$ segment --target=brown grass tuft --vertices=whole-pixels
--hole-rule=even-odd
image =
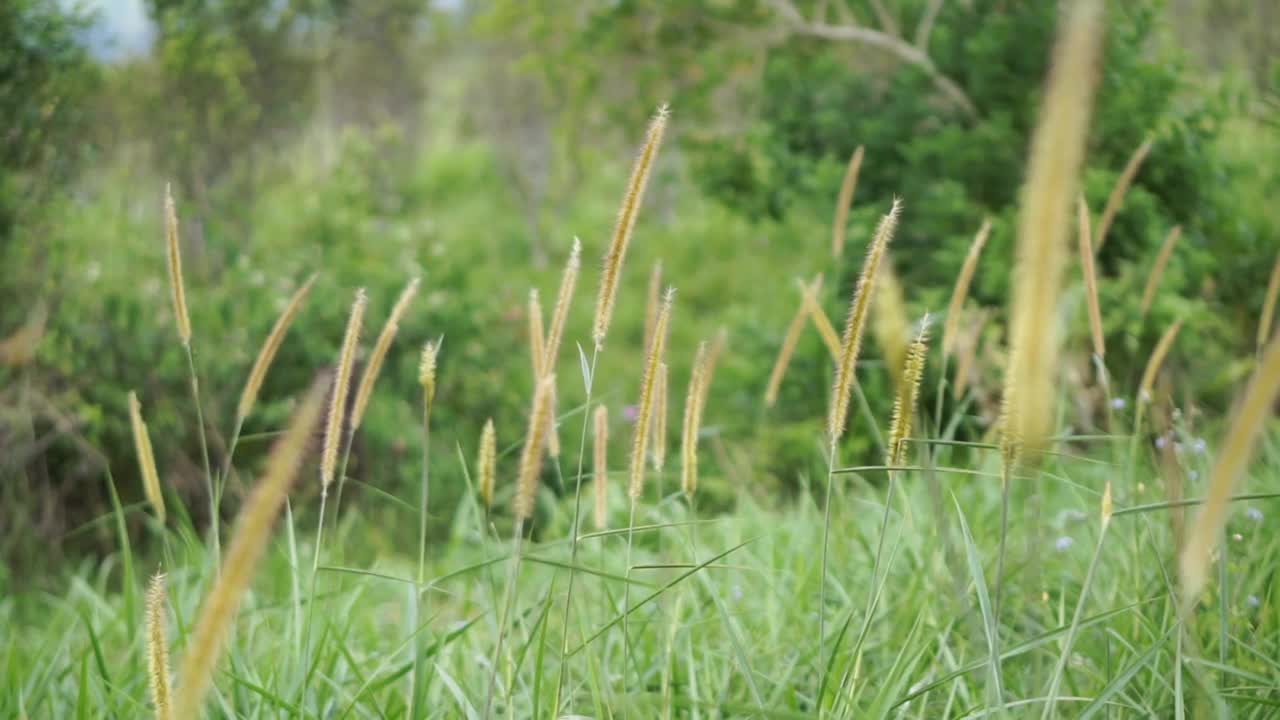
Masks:
[[[955,351],[956,333],[959,325],[961,312],[976,270],[981,253],[989,236],[991,228],[991,221],[988,217],[982,223],[970,246],[953,290],[949,304],[942,339],[942,353],[948,357]]]
[[[129,391],[128,398],[130,421],[143,484],[144,494],[151,505],[161,526],[165,523],[166,515],[163,497],[148,429],[141,415],[141,408],[135,392]]]
[[[1098,0],[1076,2],[1060,31],[1050,64],[1051,69],[1032,146],[1019,220],[1017,256],[1010,309],[1013,315],[1009,336],[1011,348],[1005,395],[1010,404],[1010,429],[1020,444],[1032,449],[1042,447],[1050,436],[1058,354],[1057,309],[1062,276],[1066,263],[1066,230],[1083,158],[1097,71],[1096,67],[1102,35],[1102,10]]]
[[[1095,355],[1100,359],[1105,358],[1105,342],[1102,324],[1094,262],[1094,254],[1090,239],[1089,214],[1085,198],[1081,194],[1078,198],[1078,242],[1082,273],[1084,282],[1088,315],[1092,341]]]
[[[548,374],[537,382],[532,400],[525,442],[521,455],[513,507],[514,516],[520,520],[527,520],[532,517],[541,470],[544,449],[548,433],[547,429],[551,421],[551,403],[555,379],[555,374]]]
[[[166,182],[165,190],[164,211],[168,272],[171,292],[171,297],[177,330],[180,340],[185,347],[190,345],[192,333],[184,287],[176,210],[170,187]]]
[[[846,428],[849,401],[863,332],[880,262],[896,228],[901,207],[900,201],[895,199],[889,213],[882,218],[868,250],[855,293],[851,300],[841,344],[841,350],[835,374],[832,402],[828,419],[828,431],[833,441],[838,440]]]
[[[670,113],[664,104],[658,110],[648,128],[645,141],[633,167],[619,212],[610,245],[604,259],[593,329],[593,339],[597,348],[602,347],[609,326],[616,297],[622,265],[648,181],[652,165],[659,149]]]
[[[1280,338],[1270,343],[1244,393],[1217,454],[1210,474],[1206,501],[1196,519],[1181,557],[1182,603],[1184,611],[1192,609],[1207,580],[1210,556],[1225,523],[1227,503],[1239,476],[1247,466],[1280,391]]]
[[[1261,312],[1257,336],[1257,346],[1259,353],[1268,341],[1278,297],[1280,297],[1280,255],[1277,255],[1270,277]]]
[[[362,288],[357,291],[342,344],[331,399],[322,454],[321,469],[322,492],[326,492],[334,477],[338,452],[344,432],[344,420],[349,384],[353,366],[367,300],[366,291]]]
[[[1165,237],[1148,277],[1141,301],[1140,316],[1144,318],[1153,303],[1156,290],[1170,258],[1175,245],[1181,234],[1181,224],[1173,227]]]
[[[849,161],[838,195],[833,223],[832,242],[832,256],[838,258],[842,256],[846,232],[847,219],[856,187],[860,169],[864,154],[864,147],[860,144],[854,151]]]
[[[284,310],[277,319],[270,333],[260,350],[241,395],[237,408],[237,418],[242,420],[250,415],[267,372],[288,330],[318,276],[314,273],[295,292]]]
[[[1127,192],[1152,146],[1153,142],[1152,138],[1147,138],[1135,151],[1128,161],[1111,192],[1108,198],[1098,224],[1095,252],[1100,251],[1106,240],[1110,228],[1116,215],[1122,206]]]
[[[608,432],[608,412],[606,406],[602,404],[595,408],[593,420],[593,478],[594,522],[597,530],[604,530],[607,526],[607,454]]]
[[[645,364],[633,440],[632,454],[630,459],[628,495],[634,503],[638,500],[643,489],[646,448],[656,403],[655,390],[660,365],[664,356],[667,332],[676,290],[672,288],[667,291],[655,325],[654,335]]]
[[[284,501],[323,406],[325,383],[318,381],[308,393],[296,411],[285,433],[276,443],[269,457],[264,475],[242,506],[233,537],[214,585],[209,591],[188,641],[179,676],[181,682],[175,696],[173,718],[198,718],[202,699],[211,681],[213,671],[220,655],[224,639],[232,623],[241,599],[251,580],[270,536],[273,523]]]
[[[148,682],[154,708],[156,720],[170,720],[172,707],[170,691],[170,670],[167,639],[165,628],[165,616],[166,594],[163,573],[152,576],[146,595],[146,619]]]
[[[352,433],[359,427],[371,396],[372,390],[393,340],[398,330],[400,321],[417,291],[419,280],[415,277],[406,286],[399,297],[378,337],[357,389],[352,411],[350,424]]]
[[[486,509],[491,507],[494,493],[496,469],[496,441],[494,424],[492,418],[488,418],[483,428],[481,437],[477,462],[478,493]]]

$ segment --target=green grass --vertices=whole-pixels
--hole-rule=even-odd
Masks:
[[[761,499],[748,478],[729,478],[740,489],[734,510],[692,522],[682,497],[648,498],[639,506],[630,573],[625,565],[626,529],[581,537],[565,655],[560,651],[571,549],[568,539],[547,533],[527,542],[492,703],[497,717],[812,717],[820,704],[828,717],[1019,717],[1040,715],[1052,693],[1057,716],[1208,717],[1220,705],[1242,718],[1272,718],[1280,707],[1280,587],[1275,578],[1277,493],[1276,447],[1266,447],[1248,490],[1255,495],[1234,504],[1230,524],[1225,613],[1218,590],[1212,587],[1189,627],[1178,623],[1170,532],[1157,480],[1123,481],[1122,469],[1100,460],[1112,444],[1081,440],[1046,458],[1039,480],[1014,479],[1008,553],[997,617],[990,602],[1001,519],[1001,495],[995,478],[939,472],[949,518],[940,522],[922,470],[902,471],[886,532],[880,583],[872,576],[886,485],[883,471],[835,474],[826,615],[828,658],[816,657],[823,509],[804,496],[790,503]],[[426,582],[417,586],[416,547],[375,550],[368,540],[389,517],[416,528],[415,502],[370,494],[352,506],[325,545],[316,593],[304,595],[314,554],[308,526],[281,527],[240,613],[206,705],[206,717],[404,717],[415,659],[421,676],[417,717],[480,717],[485,705],[511,547],[507,532],[485,527],[474,501],[432,511],[453,515],[451,541],[428,548]],[[125,544],[113,558],[66,572],[55,592],[20,591],[0,601],[0,622],[5,628],[0,717],[146,717],[149,713],[139,592],[147,574],[163,566],[169,577],[171,651],[179,659],[213,571],[210,553],[180,521],[157,557],[142,558]],[[993,450],[939,446],[939,466],[997,473]],[[1115,484],[1116,514],[1100,543],[1099,499],[1105,478]],[[544,528],[566,527],[573,495],[554,501],[546,494]],[[1042,528],[1032,531],[1030,494],[1041,486]],[[631,577],[630,639],[621,638],[623,598]],[[146,508],[131,504],[108,520],[134,525]],[[309,658],[301,634],[313,602],[315,623]],[[623,523],[628,510],[620,492],[611,503],[613,523]],[[1203,469],[1206,457],[1186,451],[1188,466]],[[561,708],[553,708],[559,673],[564,672]],[[282,523],[303,511],[300,492]],[[1261,521],[1245,516],[1246,506],[1264,512]]]

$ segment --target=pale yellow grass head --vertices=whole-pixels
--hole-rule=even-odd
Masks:
[[[134,391],[130,391],[128,397],[130,420],[145,496],[152,507],[158,522],[163,526],[166,518],[166,512],[153,450],[147,426],[142,417],[140,404]]]
[[[955,285],[948,307],[942,340],[942,353],[948,357],[954,352],[957,333],[963,308],[983,249],[991,232],[991,220],[984,219],[970,246]]]
[[[352,432],[360,426],[372,394],[373,389],[391,345],[398,331],[400,323],[419,287],[419,280],[415,277],[406,285],[394,306],[378,337],[357,389],[353,404],[350,423]]]
[[[513,506],[514,515],[519,520],[524,521],[532,517],[540,477],[548,427],[551,421],[551,401],[555,375],[550,373],[537,382],[532,400],[525,441],[520,460]]]
[[[170,186],[166,182],[164,204],[167,262],[172,304],[179,339],[185,347],[190,345],[192,333],[184,285],[176,209]]]
[[[167,600],[163,573],[152,576],[146,595],[146,620],[148,683],[156,720],[170,720],[172,716],[172,703],[170,687],[170,669],[165,617]]]
[[[487,419],[482,431],[477,462],[478,493],[486,509],[492,506],[493,496],[495,487],[496,465],[496,440],[494,424],[492,418]]]
[[[607,503],[608,481],[607,472],[608,414],[606,406],[602,404],[596,406],[593,417],[593,507],[594,523],[597,530],[604,530],[607,526],[608,507]]]
[[[335,379],[333,386],[321,460],[321,472],[322,490],[326,491],[334,479],[339,448],[344,436],[344,424],[350,380],[353,369],[367,298],[365,291],[362,287],[357,291],[340,351]]]
[[[835,259],[842,256],[845,240],[847,220],[849,211],[852,203],[864,154],[864,147],[860,144],[851,155],[837,198],[832,233],[832,254]]]
[[[674,288],[667,291],[656,322],[654,334],[645,363],[633,439],[632,455],[630,459],[628,494],[633,503],[639,499],[643,486],[645,475],[645,459],[656,403],[655,387],[665,353],[666,340],[675,294]]]
[[[284,337],[318,276],[313,273],[295,292],[276,322],[260,350],[241,395],[237,408],[237,417],[241,421],[250,415],[265,377],[283,341]]]

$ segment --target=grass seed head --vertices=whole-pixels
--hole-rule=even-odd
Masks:
[[[398,331],[400,321],[417,291],[419,280],[415,277],[406,285],[393,308],[377,339],[357,389],[353,405],[350,425],[353,433],[360,425],[371,396],[373,388],[392,342]]]
[[[344,423],[350,379],[352,372],[367,299],[365,291],[362,287],[356,293],[340,352],[335,379],[332,390],[321,461],[321,472],[322,490],[326,491],[334,478],[338,452],[344,433]]]
[[[283,341],[284,337],[310,291],[317,277],[314,273],[297,289],[276,321],[270,333],[260,350],[241,395],[237,407],[237,418],[242,420],[250,415],[265,377]]]

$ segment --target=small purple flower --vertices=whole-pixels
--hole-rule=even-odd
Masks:
[[[1165,436],[1161,435],[1156,438],[1154,442],[1156,448],[1163,450],[1167,445],[1168,441]]]
[[[1246,604],[1249,608],[1256,609],[1260,606],[1260,599],[1255,595],[1250,594],[1246,599]]]
[[[1069,536],[1062,536],[1057,539],[1055,543],[1055,549],[1060,552],[1064,552],[1070,549],[1074,544],[1074,539]]]
[[[1196,438],[1191,444],[1191,448],[1193,453],[1198,455],[1203,454],[1206,450],[1206,441],[1202,438]]]
[[[638,406],[634,405],[626,405],[622,407],[621,412],[623,419],[629,422],[634,422],[638,416]]]
[[[1246,508],[1245,514],[1248,519],[1256,523],[1263,521],[1263,514],[1261,510],[1253,507]]]
[[[1117,397],[1111,401],[1111,405],[1112,409],[1119,410],[1125,409],[1127,403],[1125,399],[1121,397]]]

